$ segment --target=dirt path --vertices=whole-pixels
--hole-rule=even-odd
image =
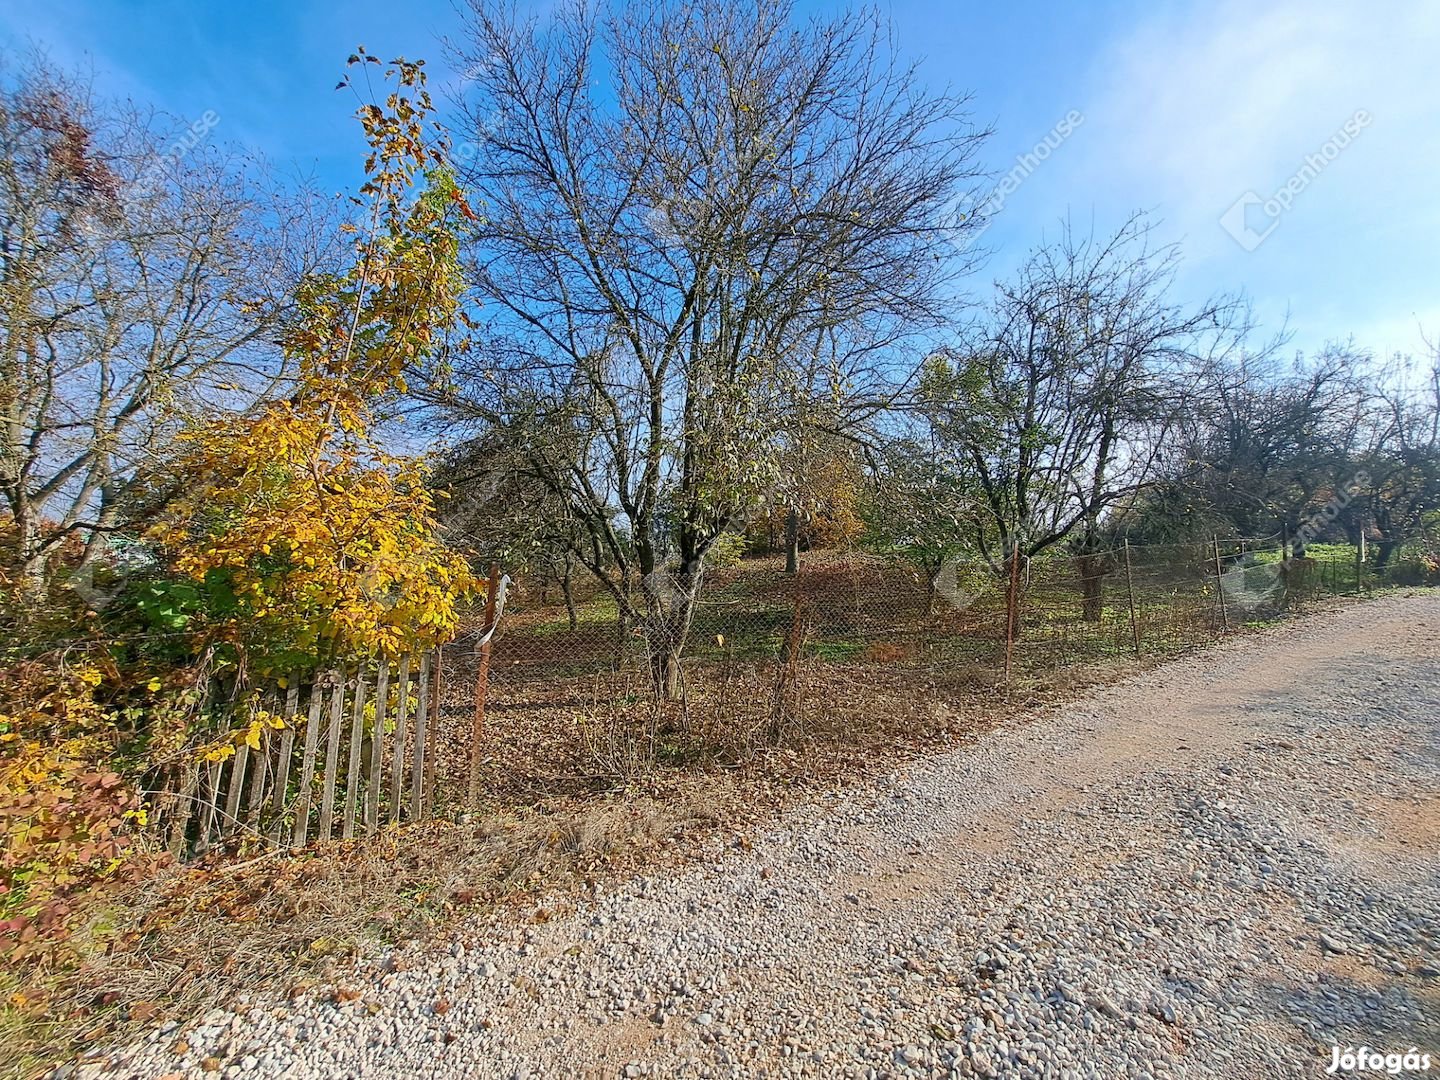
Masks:
[[[186,1054],[175,1055],[173,1031],[111,1061],[110,1075],[189,1075],[214,1054],[227,1074],[278,1076],[719,1076],[1322,1077],[1336,1046],[1431,1054],[1440,1069],[1440,595],[1424,593],[1378,600],[1246,637],[1100,692],[894,775],[877,790],[852,793],[787,817],[782,828],[713,864],[635,883],[563,917],[515,930],[482,929],[437,960],[356,977],[354,1001],[308,1001],[214,1016],[185,1036]]]

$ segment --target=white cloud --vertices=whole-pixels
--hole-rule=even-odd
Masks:
[[[1419,339],[1402,328],[1433,309],[1440,290],[1432,239],[1440,223],[1440,141],[1436,137],[1440,90],[1433,63],[1440,41],[1440,5],[1423,0],[1370,6],[1349,0],[1288,0],[1264,6],[1224,0],[1146,15],[1099,52],[1082,95],[1085,129],[1042,179],[1051,212],[1093,213],[1105,224],[1135,207],[1154,208],[1165,221],[1163,233],[1184,242],[1187,285],[1199,291],[1243,285],[1272,312],[1290,307],[1301,344],[1308,346],[1369,327],[1403,349],[1419,348]],[[1219,217],[1247,190],[1266,198],[1286,183],[1359,109],[1367,110],[1373,121],[1295,200],[1272,234],[1253,253],[1243,250],[1219,225]]]

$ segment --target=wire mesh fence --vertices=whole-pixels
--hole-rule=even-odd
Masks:
[[[678,698],[661,693],[652,631],[643,617],[624,619],[615,597],[591,580],[557,587],[523,581],[502,591],[497,567],[484,609],[475,611],[458,639],[432,655],[401,663],[393,678],[386,664],[317,676],[302,694],[296,681],[268,691],[283,721],[221,759],[192,755],[163,776],[155,793],[156,821],[168,835],[171,852],[200,854],[251,835],[284,844],[367,833],[384,822],[463,814],[503,791],[541,794],[642,777],[667,753],[673,762],[742,763],[755,750],[821,734],[831,745],[868,746],[935,727],[935,707],[1032,689],[1059,672],[1074,673],[1070,686],[1114,666],[1175,656],[1237,630],[1305,610],[1329,596],[1440,580],[1440,564],[1427,544],[1378,565],[1356,549],[1331,545],[1298,555],[1273,540],[1231,540],[1175,545],[1122,546],[1078,555],[951,561],[926,570],[897,557],[814,551],[792,575],[779,558],[751,559],[707,574],[683,642]]]
[[[154,796],[157,823],[175,854],[198,854],[254,836],[284,845],[368,833],[386,821],[448,817],[475,809],[501,792],[541,795],[644,776],[659,761],[741,764],[757,749],[821,735],[833,746],[865,747],[936,726],[935,707],[1038,687],[1056,672],[1080,673],[1069,685],[1112,666],[1174,656],[1240,629],[1305,610],[1329,596],[1440,580],[1440,561],[1428,554],[1375,564],[1353,549],[1331,546],[1297,557],[1272,541],[1229,540],[1185,545],[1124,546],[1077,556],[948,561],[932,572],[897,558],[855,553],[811,552],[794,575],[777,559],[754,559],[707,574],[683,645],[678,699],[664,697],[655,674],[653,639],[644,619],[624,619],[615,598],[592,581],[561,590],[523,582],[506,590],[506,603],[475,612],[457,641],[411,662],[366,667],[259,691],[282,721],[222,759],[192,754],[160,777]],[[499,599],[496,575],[487,596]]]
[[[753,559],[707,573],[683,643],[677,688],[657,679],[655,636],[643,616],[625,619],[615,597],[592,580],[559,587],[522,581],[503,591],[494,573],[485,610],[476,610],[455,642],[390,670],[388,662],[252,688],[282,722],[228,732],[224,718],[154,779],[154,819],[172,852],[200,854],[253,837],[284,845],[365,834],[389,822],[461,815],[501,796],[521,800],[643,777],[660,761],[741,766],[757,748],[823,742],[832,750],[865,754],[899,739],[943,729],[945,708],[1052,685],[1077,685],[1111,668],[1178,655],[1244,628],[1307,610],[1327,598],[1396,585],[1440,584],[1440,559],[1433,541],[1401,546],[1382,561],[1343,545],[1318,546],[1301,555],[1275,541],[1232,539],[1189,544],[1114,547],[1081,555],[949,561],[931,569],[872,553],[810,552],[793,575],[779,558]],[[214,735],[232,755],[203,755]]]
[[[854,681],[909,673],[919,688],[970,681],[980,687],[1032,678],[1044,672],[1121,660],[1166,658],[1207,644],[1230,631],[1294,614],[1331,595],[1354,594],[1393,584],[1423,584],[1434,578],[1433,564],[1400,558],[1379,566],[1355,549],[1332,544],[1299,556],[1271,537],[1168,545],[1122,545],[1082,556],[1060,555],[999,561],[951,560],[933,574],[898,558],[853,553],[811,552],[795,575],[786,574],[780,559],[751,560],[707,574],[683,648],[683,691],[730,679],[737,667],[769,672],[797,660]],[[644,620],[625,621],[614,598],[592,583],[572,586],[563,599],[558,588],[521,583],[511,596],[491,646],[485,707],[494,710],[542,709],[557,701],[646,693],[652,651]]]

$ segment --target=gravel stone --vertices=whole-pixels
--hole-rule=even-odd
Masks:
[[[379,1008],[337,1007],[324,993],[201,1017],[111,1051],[76,1075],[200,1077],[205,1066],[301,1080],[346,1076],[505,1077],[986,1077],[1187,1080],[1217,1076],[1298,1078],[1323,1075],[1333,1045],[1440,1052],[1435,956],[1440,953],[1440,595],[1422,590],[1335,609],[1241,637],[1005,725],[966,745],[907,765],[866,787],[817,797],[747,844],[718,843],[709,862],[630,881],[537,925],[496,914],[428,952],[415,945],[366,957],[343,978]]]

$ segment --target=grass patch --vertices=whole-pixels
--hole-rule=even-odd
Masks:
[[[855,659],[865,652],[866,646],[861,642],[838,640],[821,640],[813,643],[810,647],[814,655],[821,660],[830,663],[841,663],[851,661]]]
[[[571,626],[568,613],[563,608],[558,611],[548,608],[515,615],[503,625],[508,629],[514,625],[518,632],[531,636],[542,637],[573,632],[578,629],[615,624],[618,617],[618,606],[614,598],[605,593],[576,605],[576,626]]]

